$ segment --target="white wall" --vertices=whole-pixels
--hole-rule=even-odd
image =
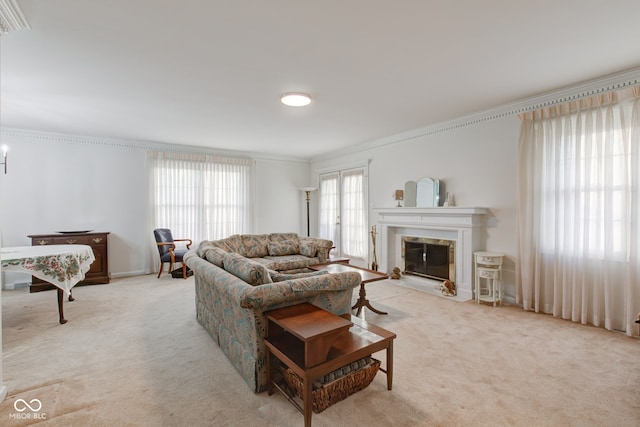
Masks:
[[[146,228],[147,189],[146,155],[145,150],[99,144],[61,142],[20,136],[5,136],[2,142],[9,146],[8,173],[4,177],[2,200],[3,211],[2,220],[3,246],[18,246],[31,245],[30,234],[45,234],[68,230],[90,230],[109,232],[109,266],[113,276],[144,273],[149,232]]]
[[[308,186],[309,172],[309,163],[274,160],[258,160],[256,164],[256,209],[255,214],[256,222],[255,233],[285,232],[295,232],[301,235],[306,235],[306,198],[299,188]]]
[[[395,207],[394,190],[403,188],[405,182],[428,176],[441,179],[450,193],[454,194],[456,205],[488,207],[492,214],[487,218],[486,249],[504,252],[507,256],[504,279],[507,298],[515,295],[514,278],[516,247],[515,223],[517,146],[519,119],[513,115],[422,137],[347,154],[337,154],[309,163],[293,161],[257,159],[255,169],[255,206],[254,233],[292,231],[306,235],[306,207],[304,194],[298,188],[317,184],[317,171],[334,167],[369,161],[369,201],[371,207]],[[113,277],[145,273],[149,252],[150,231],[147,226],[147,185],[146,150],[131,144],[119,145],[84,143],[78,138],[67,138],[70,142],[38,137],[25,132],[25,136],[4,136],[3,143],[9,146],[8,174],[3,176],[2,208],[2,225],[3,246],[31,245],[27,235],[73,229],[91,229],[110,232],[109,249],[110,270]],[[313,192],[311,206],[311,235],[317,227],[317,192]],[[375,224],[375,213],[370,210],[370,224]]]
[[[520,122],[517,116],[508,116],[446,131],[348,154],[339,154],[311,162],[311,180],[317,180],[317,172],[334,166],[369,160],[369,207],[392,207],[396,205],[393,195],[396,189],[403,189],[406,181],[429,177],[441,179],[447,190],[454,195],[456,206],[489,208],[491,213],[486,219],[485,245],[487,250],[502,252],[506,255],[503,280],[507,299],[515,299],[516,221],[517,191],[517,162],[519,127]],[[369,209],[369,225],[376,224],[376,213]]]
[[[31,245],[30,234],[46,234],[58,231],[90,229],[109,232],[109,269],[113,277],[146,273],[149,258],[157,254],[150,252],[149,244],[153,239],[147,224],[148,185],[146,150],[125,141],[121,145],[88,143],[86,138],[62,137],[43,137],[26,132],[17,136],[11,133],[3,134],[3,144],[9,145],[8,174],[3,176],[1,203],[2,247]],[[297,188],[308,185],[309,165],[305,162],[266,160],[257,159],[255,168],[256,192],[255,232],[290,231],[306,234],[306,219],[303,226],[303,195]],[[13,278],[5,277],[5,282],[28,282],[29,276],[15,273]]]

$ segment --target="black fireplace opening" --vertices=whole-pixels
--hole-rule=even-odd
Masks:
[[[428,277],[428,278],[444,280],[453,280],[450,274],[451,268],[453,261],[453,253],[451,244],[420,241],[416,241],[404,240],[405,273]],[[421,241],[426,239],[417,239]]]

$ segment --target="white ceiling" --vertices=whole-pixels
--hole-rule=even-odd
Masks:
[[[306,0],[214,0],[17,0],[32,29],[8,32],[1,39],[1,119],[4,127],[58,133],[148,141],[307,158],[460,117],[589,80],[640,66],[640,0],[396,0],[328,0],[313,2]],[[310,106],[296,109],[279,104],[279,95],[291,91],[307,91],[315,100]]]

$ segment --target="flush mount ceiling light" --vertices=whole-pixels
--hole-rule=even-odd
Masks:
[[[295,107],[299,107],[308,105],[311,103],[311,99],[310,95],[302,93],[286,93],[281,96],[281,102],[285,105]]]

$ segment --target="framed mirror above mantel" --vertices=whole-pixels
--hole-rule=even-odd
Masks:
[[[424,208],[437,207],[441,205],[441,192],[442,190],[440,180],[436,178],[430,178],[426,177],[416,181],[407,181],[404,186],[404,207],[413,207]]]

